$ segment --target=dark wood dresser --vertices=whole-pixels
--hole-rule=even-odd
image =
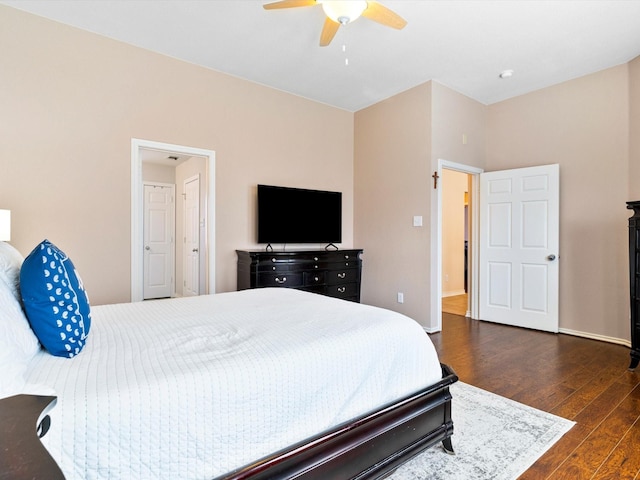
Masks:
[[[631,357],[630,369],[635,369],[638,365],[640,361],[640,201],[635,201],[631,202],[627,202],[627,208],[632,209],[634,213],[629,219],[629,262],[630,284],[630,309],[631,331],[631,349],[630,353]]]
[[[362,261],[360,257],[363,251],[358,249],[330,251],[320,250],[278,252],[237,250],[238,261],[237,266],[237,290],[265,287],[285,287],[299,289],[356,302],[360,302],[361,273]]]

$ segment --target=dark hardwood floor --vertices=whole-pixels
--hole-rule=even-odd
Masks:
[[[640,372],[629,372],[629,349],[623,346],[561,334],[552,334],[479,321],[444,313],[443,318],[443,332],[430,335],[443,362],[451,366],[462,381],[531,406],[576,421],[576,425],[528,470],[520,479],[525,480],[552,479],[640,479]]]

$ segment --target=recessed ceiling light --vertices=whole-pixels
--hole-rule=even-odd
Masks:
[[[512,76],[514,72],[512,69],[508,69],[503,71],[499,74],[499,77],[503,79],[508,78]]]

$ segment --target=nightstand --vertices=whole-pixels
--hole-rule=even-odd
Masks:
[[[64,480],[64,476],[56,463],[39,440],[48,431],[51,421],[48,413],[55,405],[57,397],[21,394],[0,400],[0,480],[35,480],[39,479],[54,480]]]

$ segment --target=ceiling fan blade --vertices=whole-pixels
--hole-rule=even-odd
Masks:
[[[376,1],[368,1],[367,4],[368,4],[367,8],[363,11],[362,16],[386,26],[388,26],[397,29],[402,29],[407,23],[407,21],[391,10]]]
[[[313,6],[317,5],[316,0],[283,0],[275,2],[266,4],[264,4],[263,8],[268,10],[271,9],[276,9],[289,8],[300,7]]]
[[[341,25],[327,17],[324,24],[320,39],[320,46],[325,46],[329,45]]]

